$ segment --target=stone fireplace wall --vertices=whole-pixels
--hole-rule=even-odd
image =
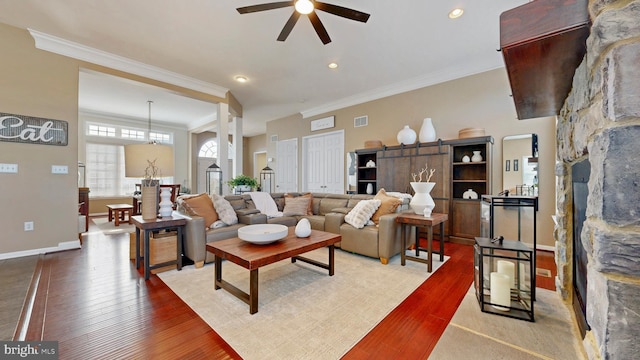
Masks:
[[[564,298],[570,301],[572,285],[571,165],[587,157],[591,165],[591,174],[588,184],[587,217],[580,238],[588,255],[586,319],[591,328],[584,340],[585,349],[590,359],[631,359],[640,357],[640,67],[640,0],[589,0],[589,10],[592,22],[591,34],[587,41],[587,53],[574,76],[573,88],[558,118],[557,131],[557,223],[554,233],[556,241],[556,262],[558,266],[557,287]]]

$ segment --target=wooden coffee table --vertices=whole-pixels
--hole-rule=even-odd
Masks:
[[[263,266],[271,264],[282,260],[291,258],[292,264],[298,260],[329,270],[329,276],[334,276],[334,253],[335,243],[342,241],[340,235],[316,230],[312,230],[311,235],[306,238],[297,238],[294,232],[294,227],[289,227],[288,235],[283,239],[273,243],[261,245],[254,244],[235,238],[210,243],[206,245],[207,250],[215,255],[214,279],[214,290],[223,288],[249,305],[250,314],[258,313],[258,269]],[[222,267],[221,263],[223,259],[228,260],[249,270],[250,274],[250,289],[248,294],[222,279]],[[328,263],[322,263],[299,255],[323,247],[328,247],[329,253]]]

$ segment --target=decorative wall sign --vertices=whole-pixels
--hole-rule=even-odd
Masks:
[[[335,125],[335,116],[330,116],[328,117],[311,121],[311,131],[321,130],[322,129],[333,128]]]
[[[64,146],[68,145],[68,122],[60,120],[49,119],[4,113],[0,113],[0,141],[23,143],[51,145]]]

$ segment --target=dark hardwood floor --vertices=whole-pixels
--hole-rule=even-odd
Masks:
[[[89,234],[84,236],[83,249],[48,254],[43,258],[34,308],[28,327],[26,340],[58,340],[60,359],[136,358],[143,359],[241,359],[238,354],[182,301],[155,275],[145,282],[141,273],[129,259],[129,234],[104,236],[92,223]],[[412,359],[424,359],[428,357],[472,283],[473,273],[473,246],[445,243],[445,254],[451,257],[446,263],[345,355],[344,359],[394,358]],[[549,266],[549,258],[555,274],[552,255],[545,260],[538,259],[538,266]],[[539,279],[538,286],[545,284]]]

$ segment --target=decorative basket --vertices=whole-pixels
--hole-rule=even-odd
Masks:
[[[379,140],[366,140],[364,146],[366,149],[373,148],[382,148],[383,146],[382,142]]]
[[[459,131],[459,138],[461,139],[465,138],[480,137],[485,136],[485,129],[483,128],[465,128],[460,130]]]

